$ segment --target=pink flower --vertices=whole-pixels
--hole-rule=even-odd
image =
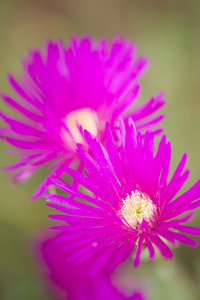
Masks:
[[[45,54],[37,50],[30,51],[29,59],[23,61],[24,71],[19,82],[9,75],[10,84],[16,94],[16,100],[2,92],[2,97],[6,104],[21,115],[20,120],[1,111],[0,115],[8,127],[0,127],[0,137],[19,150],[9,152],[20,157],[16,164],[3,168],[2,170],[12,172],[12,182],[26,181],[35,171],[45,164],[51,165],[52,175],[55,170],[62,174],[60,166],[64,164],[68,165],[75,162],[79,165],[79,159],[76,153],[76,143],[82,144],[83,148],[87,147],[82,134],[83,129],[86,129],[103,142],[105,132],[105,125],[108,120],[111,124],[111,128],[116,130],[118,126],[118,118],[120,114],[127,121],[128,116],[132,116],[139,131],[145,128],[150,124],[157,124],[162,120],[163,115],[155,116],[154,113],[164,106],[163,93],[159,94],[132,111],[128,110],[138,98],[140,88],[137,83],[146,70],[148,63],[147,59],[143,57],[136,59],[137,47],[127,40],[115,37],[109,45],[104,38],[95,45],[90,37],[80,39],[73,37],[68,48],[60,42],[56,43],[49,42]],[[46,189],[48,184],[47,179],[39,186],[33,198],[38,198]]]
[[[69,264],[65,263],[65,256],[69,251],[65,251],[65,255],[63,253],[60,249],[59,245],[49,238],[43,241],[41,247],[40,251],[42,256],[39,262],[43,272],[44,278],[47,282],[49,286],[50,293],[55,295],[55,299],[58,300],[66,299],[66,294],[68,295],[67,300],[109,300],[113,299],[118,300],[123,300],[127,299],[132,300],[145,300],[146,298],[141,291],[135,292],[131,297],[127,297],[122,294],[114,287],[112,283],[109,275],[104,271],[103,271],[91,279],[88,274],[89,273],[85,273],[84,270],[83,265],[76,267]],[[65,292],[62,295],[61,291]]]
[[[148,130],[143,139],[140,133],[136,133],[135,128],[130,119],[130,124],[126,130],[122,127],[122,144],[117,148],[109,124],[107,128],[107,140],[105,149],[89,132],[85,131],[85,137],[90,148],[90,154],[79,147],[78,153],[86,169],[86,175],[81,174],[77,171],[67,168],[67,173],[93,194],[92,196],[78,190],[71,186],[63,180],[51,180],[58,187],[71,195],[67,197],[49,194],[45,196],[49,201],[57,204],[47,204],[64,214],[49,216],[52,218],[65,221],[66,225],[53,227],[62,232],[59,240],[61,248],[67,246],[73,253],[65,259],[76,264],[87,261],[90,266],[91,272],[95,272],[106,266],[111,273],[119,263],[123,261],[135,250],[134,267],[139,266],[141,253],[144,248],[148,248],[150,259],[154,259],[156,246],[166,260],[173,258],[173,253],[168,243],[176,246],[181,242],[195,248],[199,243],[183,234],[200,235],[200,229],[183,225],[190,220],[194,214],[190,213],[184,216],[181,215],[200,206],[200,180],[181,196],[175,197],[188,178],[189,170],[184,170],[187,155],[184,154],[171,179],[167,181],[170,168],[171,152],[171,144],[165,140],[167,136],[163,136],[159,143],[157,152],[154,156],[154,135]]]

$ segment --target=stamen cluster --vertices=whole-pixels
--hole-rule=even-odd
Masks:
[[[125,222],[129,224],[132,228],[137,229],[138,229],[138,223],[141,224],[143,220],[144,220],[150,224],[151,224],[156,213],[156,205],[154,205],[152,201],[149,197],[138,190],[136,190],[131,192],[131,195],[127,195],[127,197],[126,198],[122,200],[123,204],[122,209],[121,207],[120,213],[122,216]]]

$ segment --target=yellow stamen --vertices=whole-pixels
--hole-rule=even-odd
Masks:
[[[142,223],[143,219],[145,219],[148,223],[153,218],[156,212],[156,206],[152,201],[149,196],[137,190],[133,191],[132,191],[131,195],[127,195],[126,199],[123,199],[123,205],[120,211],[120,215],[123,217],[124,221],[128,223],[131,227],[137,229],[137,223]]]

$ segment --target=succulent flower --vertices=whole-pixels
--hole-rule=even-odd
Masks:
[[[7,127],[0,127],[0,137],[19,150],[9,152],[19,157],[18,162],[2,170],[12,172],[12,183],[26,181],[37,169],[46,164],[52,169],[51,174],[55,172],[62,174],[61,165],[69,165],[75,162],[77,167],[81,169],[79,157],[76,152],[76,144],[80,143],[84,149],[86,145],[83,135],[83,130],[87,129],[103,143],[105,135],[105,124],[109,121],[117,139],[118,118],[121,114],[126,123],[130,115],[135,121],[138,130],[144,130],[149,124],[153,125],[162,121],[163,115],[155,116],[155,112],[159,110],[164,104],[163,93],[159,94],[136,108],[129,110],[138,98],[140,88],[138,82],[145,72],[149,62],[144,56],[136,59],[137,47],[126,39],[115,37],[110,44],[104,38],[95,44],[90,37],[84,37],[80,39],[73,37],[68,47],[61,42],[55,43],[51,42],[47,43],[47,48],[44,54],[37,50],[30,51],[29,58],[23,61],[24,72],[18,82],[13,76],[9,76],[9,82],[16,95],[16,99],[4,93],[1,94],[3,100],[13,111],[17,111],[21,117],[17,118],[1,111],[0,115]],[[39,197],[49,187],[46,178],[34,193],[33,199]]]
[[[148,248],[150,259],[155,257],[155,248],[158,248],[165,259],[171,259],[174,255],[168,244],[176,246],[180,242],[196,248],[198,243],[184,234],[200,235],[200,229],[183,225],[191,219],[194,213],[189,212],[200,206],[200,180],[181,196],[176,196],[187,179],[189,174],[189,170],[184,170],[187,156],[184,154],[171,179],[168,180],[170,168],[171,152],[171,146],[164,135],[160,140],[156,154],[154,143],[154,135],[148,130],[142,139],[141,133],[137,133],[134,124],[130,119],[130,123],[125,130],[122,123],[122,135],[120,145],[116,144],[110,127],[107,123],[107,139],[105,147],[93,136],[85,130],[85,138],[88,144],[89,153],[79,147],[78,153],[86,170],[84,175],[75,170],[69,168],[65,169],[69,175],[80,182],[88,191],[82,192],[72,186],[61,179],[54,179],[50,180],[58,187],[69,194],[65,196],[49,194],[45,196],[50,203],[47,204],[64,214],[58,215],[50,215],[51,218],[65,221],[66,225],[53,227],[53,229],[60,230],[61,234],[57,240],[62,248],[71,249],[72,254],[66,257],[67,261],[76,264],[86,261],[90,264],[91,272],[95,272],[104,267],[108,267],[109,272],[113,271],[117,265],[128,257],[134,249],[135,254],[134,267],[139,266],[142,250]],[[87,195],[89,190],[92,195]]]

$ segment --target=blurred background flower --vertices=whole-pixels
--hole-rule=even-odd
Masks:
[[[120,291],[118,286],[113,284],[113,281],[117,281],[104,270],[97,275],[91,278],[88,273],[85,272],[86,265],[84,264],[77,266],[65,263],[65,256],[61,250],[59,244],[55,243],[54,239],[57,235],[52,238],[50,238],[46,232],[39,243],[36,239],[34,247],[36,248],[35,255],[38,266],[45,282],[46,288],[51,294],[56,296],[55,300],[65,300],[67,295],[69,300],[109,300],[113,299],[118,300],[147,300],[146,291],[141,288],[141,282],[135,291],[132,291],[131,295],[127,295],[127,290]],[[135,285],[134,278],[130,278],[132,287]],[[67,251],[69,256],[72,251]]]
[[[8,72],[18,75],[21,71],[20,57],[26,56],[28,48],[38,47],[42,48],[46,39],[61,39],[68,44],[69,37],[75,33],[81,36],[90,33],[97,39],[103,36],[110,39],[117,34],[128,37],[135,43],[139,44],[139,55],[143,54],[151,59],[151,66],[146,76],[142,81],[141,102],[163,89],[167,91],[166,98],[168,102],[164,110],[167,115],[163,125],[173,148],[172,163],[172,172],[178,162],[179,158],[185,150],[189,153],[187,166],[193,170],[190,179],[182,192],[191,186],[200,176],[199,166],[200,140],[199,136],[200,120],[200,83],[200,47],[199,40],[200,20],[199,16],[200,2],[195,0],[146,0],[87,0],[83,1],[79,0],[1,0],[0,5],[0,37],[1,41],[0,56],[0,89],[12,94],[7,83],[6,76]],[[45,225],[49,226],[48,214],[52,213],[52,209],[46,207],[44,199],[30,204],[27,200],[30,196],[34,186],[38,185],[48,172],[44,170],[37,173],[25,184],[18,185],[15,189],[11,189],[9,181],[2,172],[0,176],[1,197],[0,226],[1,245],[0,250],[0,299],[4,300],[51,299],[51,295],[46,294],[39,277],[39,273],[29,253],[29,241],[38,229]],[[168,262],[158,259],[155,263],[145,262],[145,256],[139,269],[132,271],[133,275],[143,279],[152,292],[151,299],[156,300],[178,300],[199,299],[200,285],[200,248],[193,249],[183,246],[176,251],[176,260]],[[15,158],[6,153],[7,145],[1,142],[0,166],[5,166],[14,162]],[[200,226],[200,211],[197,211],[197,217],[190,226]],[[10,110],[1,103],[0,109]]]
[[[24,182],[43,165],[49,165],[50,172],[49,177],[55,172],[61,176],[63,172],[59,166],[76,164],[78,169],[82,168],[76,152],[76,144],[80,143],[84,149],[87,145],[82,135],[83,130],[86,129],[96,136],[103,142],[105,134],[104,130],[106,122],[110,122],[113,130],[117,130],[120,114],[127,123],[128,117],[132,117],[138,130],[144,130],[152,124],[152,128],[163,119],[163,115],[155,116],[155,114],[166,102],[162,99],[163,91],[130,112],[130,106],[136,102],[139,95],[140,87],[136,82],[141,78],[150,62],[144,57],[136,59],[137,51],[137,46],[125,39],[114,37],[110,45],[105,38],[97,42],[86,36],[81,39],[74,37],[70,37],[69,46],[65,46],[61,41],[55,43],[49,42],[44,51],[33,49],[28,60],[23,58],[23,72],[19,81],[9,74],[8,79],[13,90],[17,95],[13,98],[6,94],[1,93],[2,100],[15,112],[20,116],[16,118],[1,111],[0,116],[7,125],[0,127],[0,137],[16,148],[14,155],[18,156],[17,162],[2,169],[2,171],[11,172],[12,183]],[[48,180],[44,179],[32,197],[33,200],[39,197],[48,189]],[[163,130],[156,129],[158,133]]]

